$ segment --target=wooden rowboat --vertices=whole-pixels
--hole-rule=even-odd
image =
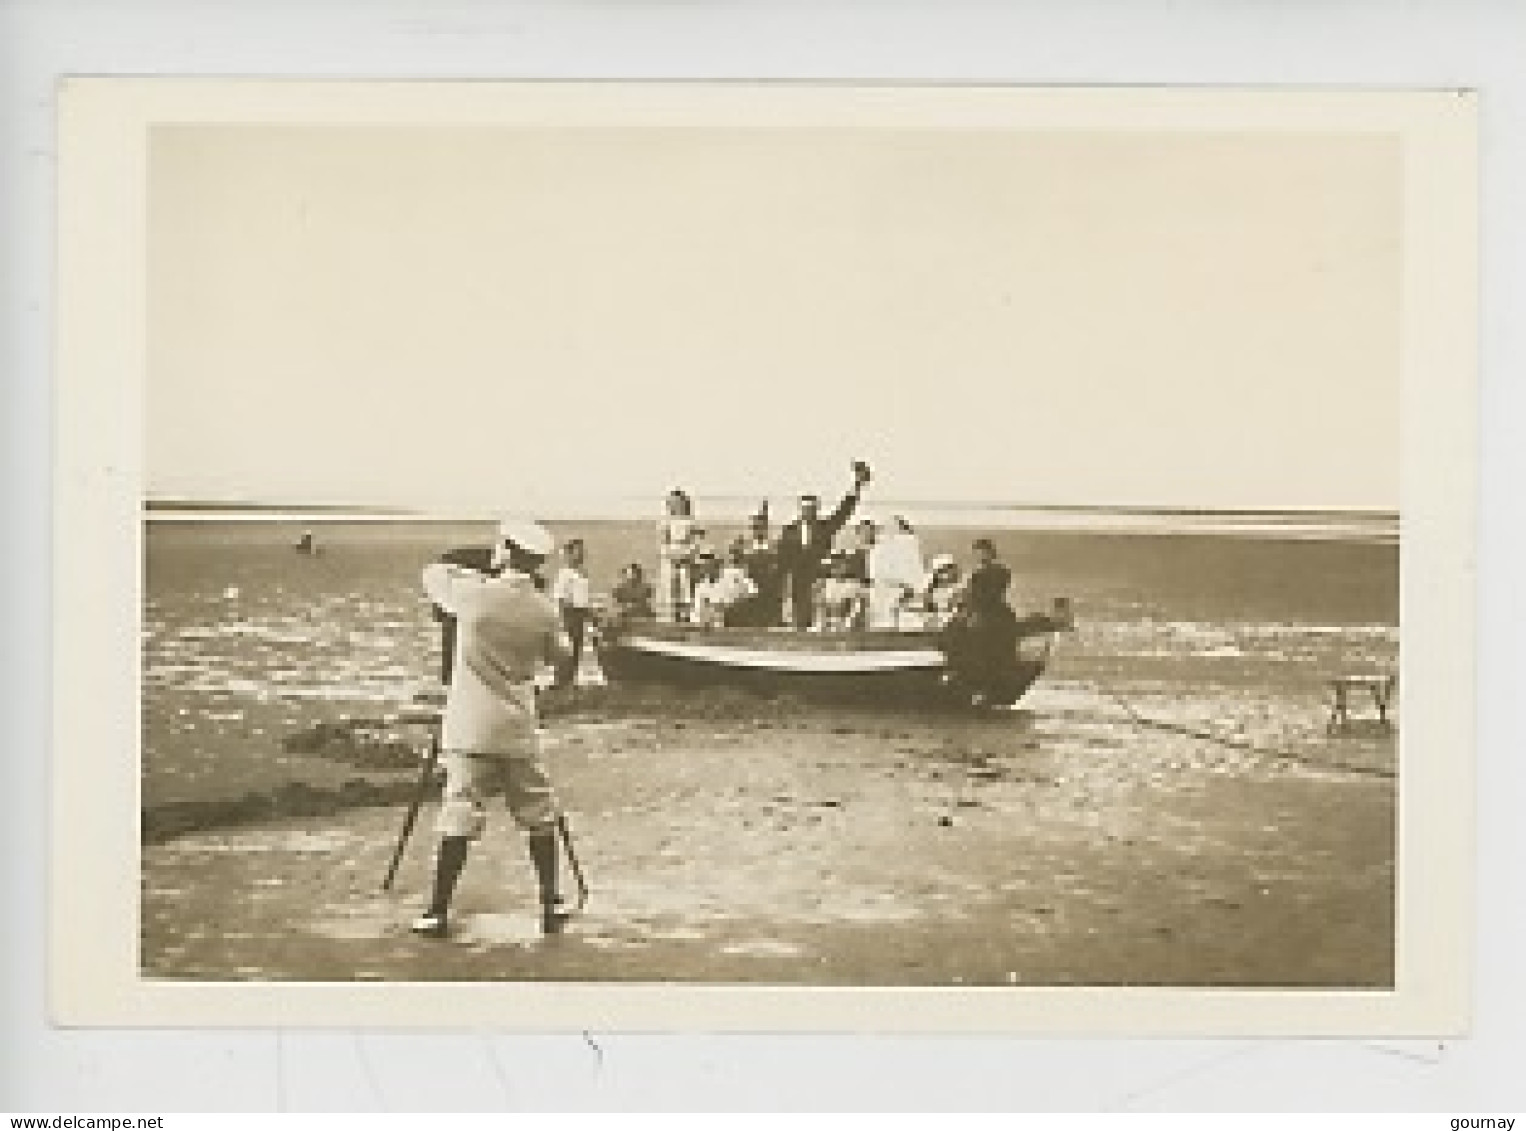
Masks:
[[[596,651],[605,675],[611,682],[656,683],[684,689],[735,688],[766,695],[792,695],[814,700],[955,706],[971,704],[972,687],[952,669],[937,632],[903,630],[822,632],[777,628],[708,628],[666,623],[640,622],[601,629]],[[1026,620],[1017,652],[999,675],[983,682],[985,702],[991,706],[1011,706],[1033,685],[1047,666],[1053,634],[1068,626],[1046,618]]]

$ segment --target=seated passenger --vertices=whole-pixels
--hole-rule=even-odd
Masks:
[[[814,623],[821,631],[847,631],[865,628],[867,605],[867,587],[854,576],[854,562],[848,553],[839,551],[832,554],[827,565],[827,575],[817,583]]]
[[[767,505],[765,502],[749,519],[747,533],[737,540],[742,552],[744,566],[757,591],[744,607],[733,611],[737,622],[754,627],[774,627],[780,625],[784,588],[778,552],[770,535]]]
[[[847,550],[852,575],[864,585],[869,585],[872,581],[871,562],[878,539],[878,523],[873,517],[865,515],[861,517],[855,525],[853,535],[853,546]]]
[[[965,594],[965,586],[955,559],[949,554],[939,554],[931,561],[929,574],[924,583],[918,603],[926,617],[927,627],[939,628],[946,624],[962,607]]]
[[[622,569],[619,580],[611,593],[614,617],[618,623],[656,619],[653,586],[646,580],[640,563],[630,563]]]
[[[708,537],[709,533],[706,528],[696,525],[693,529],[695,552],[695,560],[697,561],[701,558],[718,558],[717,550]]]
[[[721,570],[717,581],[718,597],[722,607],[724,624],[729,627],[747,626],[753,622],[756,612],[753,606],[760,594],[760,588],[748,571],[745,551],[740,542],[735,542],[730,549],[727,562]]]
[[[710,552],[702,552],[695,560],[696,583],[693,590],[692,623],[707,628],[721,627],[725,624],[726,592],[721,580],[722,573],[720,561]]]

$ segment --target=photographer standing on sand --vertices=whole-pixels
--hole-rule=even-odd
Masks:
[[[569,653],[555,606],[539,589],[535,577],[554,548],[552,535],[535,523],[506,519],[500,526],[488,572],[442,561],[424,569],[423,586],[436,607],[455,619],[454,662],[442,722],[440,751],[447,778],[437,825],[440,839],[432,899],[428,908],[410,927],[416,934],[439,939],[447,934],[449,905],[471,844],[485,830],[487,798],[502,792],[516,824],[526,833],[528,851],[537,877],[543,933],[557,934],[568,920],[557,888],[557,802],[539,756],[535,678],[539,664],[562,665]]]

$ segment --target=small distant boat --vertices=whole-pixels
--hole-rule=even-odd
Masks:
[[[655,683],[686,689],[729,687],[769,695],[794,695],[806,699],[840,702],[956,706],[970,706],[975,685],[962,673],[953,670],[937,631],[872,630],[832,632],[747,628],[703,628],[681,624],[638,622],[602,631],[597,645],[599,662],[610,682]],[[1054,635],[1072,625],[1048,615],[1023,620],[1016,653],[998,672],[976,673],[985,705],[1006,708],[1017,702],[1040,677],[1048,663]]]

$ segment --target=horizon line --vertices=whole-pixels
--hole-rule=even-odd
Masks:
[[[1400,509],[1362,506],[1212,506],[984,501],[963,501],[944,499],[889,499],[866,504],[872,510],[929,508],[939,510],[1150,515],[1171,517],[1202,516],[1327,516],[1399,520]],[[490,520],[502,512],[487,505],[435,506],[427,507],[372,503],[301,503],[181,497],[145,497],[142,508],[149,512],[236,512],[322,516],[343,514],[403,519]],[[583,515],[608,509],[612,518],[624,517],[630,507],[641,504],[645,497],[607,496],[599,499],[585,498],[545,501],[537,509],[553,512],[563,509]],[[695,496],[709,502],[754,504],[757,495],[716,494]]]

